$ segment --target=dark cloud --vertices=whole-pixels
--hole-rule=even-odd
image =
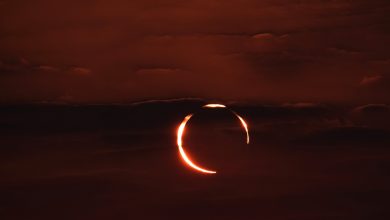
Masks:
[[[73,67],[69,69],[69,73],[83,76],[87,76],[92,74],[92,71],[90,69],[82,67]]]
[[[354,113],[363,114],[369,114],[373,115],[378,114],[382,114],[382,113],[386,114],[390,113],[390,106],[389,106],[385,104],[367,104],[369,105],[365,105],[357,107],[353,110]]]
[[[389,94],[390,90],[390,78],[387,73],[386,75],[382,74],[383,75],[378,75],[366,76],[361,80],[358,91],[361,96],[366,98],[370,97],[371,98],[371,102],[387,102],[390,100],[387,94]]]
[[[46,65],[41,65],[37,67],[38,70],[48,72],[56,72],[60,70],[58,68]]]
[[[301,119],[308,119],[313,118],[320,119],[324,119],[328,117],[336,117],[336,115],[340,113],[338,109],[330,107],[324,104],[318,103],[287,103],[285,104],[263,105],[243,105],[234,106],[232,107],[238,111],[241,111],[250,117],[257,118],[260,120],[283,120],[294,119],[292,120]]]
[[[379,83],[383,78],[384,77],[380,75],[377,75],[373,76],[368,76],[364,77],[360,83],[360,85],[365,86],[370,86],[374,84]]]
[[[16,74],[20,74],[24,73],[32,71],[31,70],[31,66],[29,62],[26,59],[22,58],[10,58],[12,59],[8,59],[0,61],[0,75]]]
[[[302,144],[314,146],[326,146],[354,148],[379,146],[380,147],[388,147],[390,143],[390,132],[386,130],[369,128],[363,127],[339,127],[337,128],[317,131],[310,134],[302,138],[298,138],[296,141],[297,144]]]
[[[351,111],[351,117],[353,120],[357,125],[366,126],[373,128],[380,128],[389,129],[390,127],[390,106],[389,106],[385,104],[371,104],[362,106],[356,108]]]

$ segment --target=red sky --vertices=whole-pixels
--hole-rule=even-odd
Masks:
[[[205,0],[178,1],[136,0],[132,1],[116,0],[107,1],[43,0],[30,1],[22,0],[2,0],[0,4],[0,102],[5,103],[38,101],[94,102],[123,102],[154,98],[196,97],[228,100],[354,102],[380,103],[390,101],[390,19],[390,3],[386,0],[334,0],[330,1],[318,0],[237,0],[227,1]]]

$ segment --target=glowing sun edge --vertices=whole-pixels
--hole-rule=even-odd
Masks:
[[[178,129],[177,134],[177,144],[181,155],[184,161],[191,167],[201,172],[209,174],[215,174],[216,172],[217,171],[208,170],[200,167],[194,164],[187,155],[184,150],[182,146],[182,138],[185,128],[185,126],[188,121],[193,115],[194,114],[191,114],[186,116],[181,124]]]
[[[185,152],[182,145],[182,137],[184,133],[186,124],[190,119],[193,115],[194,114],[191,114],[186,116],[180,125],[177,132],[177,143],[180,154],[183,160],[191,167],[201,172],[209,174],[216,174],[216,171],[208,170],[199,166],[198,166],[192,162]],[[244,119],[234,111],[230,110],[240,121],[246,133],[246,142],[248,145],[250,141],[249,132],[248,126]],[[226,108],[226,106],[221,104],[208,104],[203,106],[205,108]]]
[[[246,143],[249,144],[250,142],[249,131],[248,126],[244,119],[239,115],[236,112],[232,111],[234,115],[235,114],[237,116],[245,130],[246,134]]]
[[[230,110],[240,121],[242,125],[245,130],[246,134],[246,143],[249,144],[250,142],[249,131],[248,126],[244,119],[238,114],[235,112],[231,110]],[[206,108],[226,108],[226,106],[221,104],[207,104],[202,107]]]
[[[202,107],[206,108],[226,108],[226,106],[221,104],[207,104]]]

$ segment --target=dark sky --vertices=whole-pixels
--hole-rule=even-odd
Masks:
[[[197,97],[214,99],[247,100],[343,102],[381,103],[389,101],[390,73],[390,19],[390,4],[388,0],[248,0],[219,1],[215,0],[164,1],[150,0],[87,0],[83,1],[69,0],[1,0],[0,5],[0,102],[6,103],[40,101],[59,102],[122,102],[153,98]]]

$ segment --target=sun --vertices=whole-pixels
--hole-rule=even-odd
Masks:
[[[197,171],[206,174],[214,174],[218,173],[214,170],[207,169],[198,165],[194,163],[190,157],[186,152],[183,146],[183,141],[182,141],[185,131],[186,125],[191,118],[192,118],[194,114],[188,114],[183,120],[179,126],[177,130],[177,145],[179,152],[180,155],[182,159],[188,166]],[[249,136],[249,132],[248,125],[244,119],[234,111],[230,110],[239,120],[246,133],[246,143],[249,144],[250,140]],[[203,106],[205,108],[226,108],[226,106],[221,104],[208,104]]]

